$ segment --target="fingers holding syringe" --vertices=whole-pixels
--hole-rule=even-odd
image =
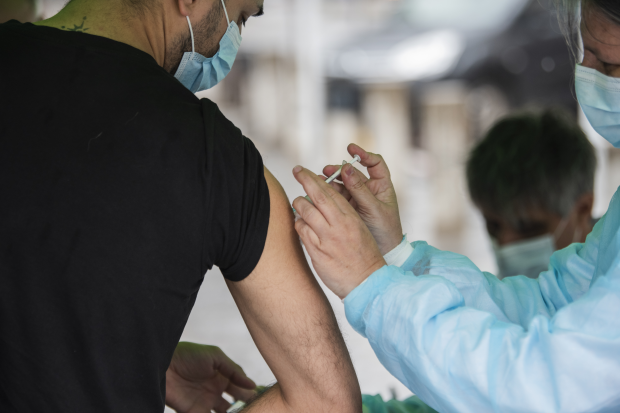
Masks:
[[[343,184],[335,181],[333,181],[329,184],[348,201],[349,201],[355,209],[355,205],[351,203],[352,197],[350,193]],[[328,165],[323,169],[323,173],[330,176],[337,171],[342,168],[343,170],[350,167],[346,165]],[[359,170],[351,165],[353,173],[356,177],[358,181],[364,184],[368,183],[368,178]],[[344,178],[341,174],[337,179],[344,183]]]
[[[328,165],[324,167],[323,172],[326,176],[330,176],[332,175],[340,169],[344,167],[344,165]],[[365,183],[368,179],[362,172],[356,169],[356,170],[360,177]],[[342,180],[342,179],[343,178],[339,177],[335,179]]]
[[[337,192],[342,196],[348,201],[350,201],[351,197],[350,193],[348,191],[344,186],[343,184],[335,181],[332,181],[329,185]]]
[[[301,239],[302,243],[309,251],[313,251],[320,242],[319,236],[316,234],[317,228],[310,225],[302,218],[295,221],[295,229]],[[318,232],[324,232],[323,230]]]
[[[307,205],[299,198],[294,201],[293,206],[302,217],[310,224],[304,215],[304,211],[313,212],[310,206],[319,212],[330,225],[337,224],[341,219],[343,214],[343,210],[350,207],[347,202],[336,190],[326,183],[318,176],[303,167],[298,166],[294,168],[293,173],[297,181],[301,184],[314,205]],[[300,208],[298,208],[296,203],[300,203]]]
[[[349,202],[349,203],[353,208],[353,209],[357,211],[358,206],[357,202],[346,187],[342,183],[336,182],[331,182],[330,184],[343,198]]]
[[[368,152],[356,144],[349,144],[347,148],[348,152],[353,156],[358,155],[360,158],[360,163],[367,168],[370,178],[378,180],[383,179],[390,180],[391,174],[385,161],[381,155]]]
[[[297,197],[292,204],[299,218],[295,220],[295,228],[301,237],[304,244],[313,243],[318,240],[316,232],[322,233],[329,230],[330,226],[326,219],[314,205],[304,197]],[[308,233],[311,229],[312,234]],[[300,231],[303,227],[303,233]]]

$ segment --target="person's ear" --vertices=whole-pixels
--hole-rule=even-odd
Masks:
[[[184,17],[189,16],[191,13],[194,7],[197,2],[197,0],[177,0],[178,5],[180,14]]]
[[[576,224],[581,228],[584,233],[584,238],[591,230],[591,226],[592,212],[594,200],[594,195],[590,192],[581,195],[577,200],[574,207],[574,213],[576,217]]]

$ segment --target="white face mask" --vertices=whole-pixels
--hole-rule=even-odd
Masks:
[[[492,240],[493,249],[499,269],[498,274],[499,279],[511,276],[524,275],[530,278],[537,278],[540,273],[547,270],[551,256],[556,250],[555,240],[561,236],[565,229],[568,222],[567,217],[561,221],[553,234],[547,234],[537,237],[500,246],[495,239]],[[575,233],[574,238],[578,235]]]
[[[615,147],[620,147],[620,79],[607,76],[593,69],[577,65],[575,73],[575,85],[578,101],[589,122],[595,130]]]
[[[530,278],[537,278],[541,272],[547,270],[550,259],[555,250],[555,246],[554,237],[550,234],[546,234],[542,236],[501,246],[494,239],[492,242],[494,252],[498,266],[498,278],[502,279],[509,276],[524,275]]]

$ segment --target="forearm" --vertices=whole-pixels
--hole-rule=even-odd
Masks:
[[[261,352],[280,383],[262,397],[268,400],[277,400],[273,407],[269,406],[265,411],[276,412],[344,412],[359,413],[361,409],[361,395],[354,370],[345,344],[330,306],[316,282],[312,278],[304,289],[294,294],[280,289],[278,303],[282,311],[272,313],[265,323],[257,324],[249,322],[248,327]],[[253,308],[253,302],[238,303],[242,314],[259,312],[258,308]],[[262,411],[260,402],[254,409]],[[297,312],[303,309],[303,313]]]
[[[281,384],[281,391],[284,403],[296,412],[338,412],[357,413],[361,412],[361,393],[354,368],[331,307],[320,289],[318,292],[324,301],[322,305],[317,306],[317,311],[313,314],[309,329],[302,328],[298,331],[297,340],[298,346],[296,351],[290,353],[289,366],[295,369],[296,380],[290,380]]]
[[[337,409],[334,411],[346,411],[332,405],[328,410],[314,410],[317,409],[321,409],[320,405],[309,410],[300,410],[299,407],[289,405],[286,400],[286,398],[281,389],[280,385],[276,383],[248,402],[242,410],[235,411],[234,413],[258,413],[267,412],[272,413],[310,411],[333,411],[330,409]],[[356,413],[360,412],[358,409]],[[310,399],[309,402],[313,402]]]
[[[247,406],[240,412],[246,413],[277,412],[287,412],[292,411],[285,405],[280,386],[276,383],[247,404]]]

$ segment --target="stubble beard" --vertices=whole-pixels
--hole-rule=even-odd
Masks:
[[[192,22],[192,27],[194,35],[195,49],[196,52],[206,57],[212,57],[219,50],[219,43],[221,38],[218,33],[221,22],[225,19],[221,2],[215,2],[213,7],[204,19],[198,22]],[[174,75],[178,69],[185,52],[192,52],[192,43],[189,28],[187,26],[187,33],[179,36],[175,39],[165,60],[164,69]]]

